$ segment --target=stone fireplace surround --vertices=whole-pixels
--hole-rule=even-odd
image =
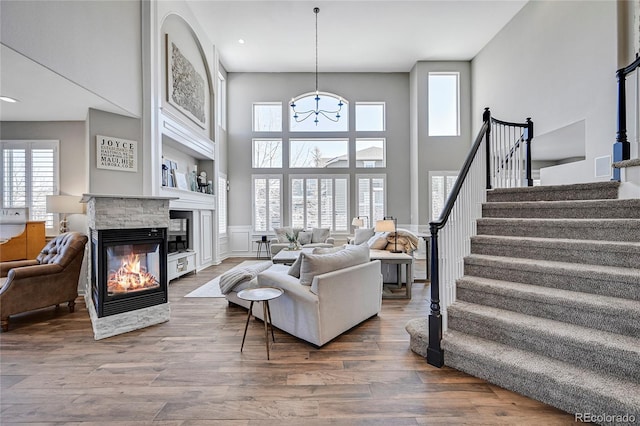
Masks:
[[[84,194],[82,200],[87,206],[88,227],[92,230],[150,228],[167,228],[169,224],[169,202],[175,198],[165,197]],[[168,302],[153,306],[113,315],[102,317],[98,317],[92,296],[92,262],[88,261],[87,287],[84,294],[85,301],[92,323],[95,341],[168,321],[170,317],[170,308]]]

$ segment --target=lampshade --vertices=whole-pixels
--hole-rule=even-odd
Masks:
[[[364,220],[358,217],[354,218],[353,217],[352,224],[354,226],[360,227],[364,226]]]
[[[80,203],[81,196],[59,195],[46,196],[46,211],[50,213],[78,214],[83,213],[85,204]]]
[[[383,220],[380,220],[376,221],[375,231],[378,232],[394,232],[396,231],[395,226],[395,221],[391,219],[387,219]]]
[[[82,196],[56,195],[49,196],[46,196],[46,211],[50,213],[58,213],[63,215],[59,225],[59,232],[63,233],[68,231],[66,214],[77,214],[84,213],[85,204],[80,202]]]

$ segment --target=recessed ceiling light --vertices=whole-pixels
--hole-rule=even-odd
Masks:
[[[238,40],[238,43],[241,44],[245,44],[245,40],[241,38],[241,39]]]
[[[0,100],[5,102],[14,103],[18,102],[18,100],[17,99],[6,96],[0,96]]]

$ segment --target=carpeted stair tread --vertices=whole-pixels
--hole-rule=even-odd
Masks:
[[[442,343],[445,354],[445,365],[460,370],[498,385],[554,406],[570,413],[599,413],[618,414],[631,413],[640,416],[640,384],[635,382],[600,373],[557,360],[449,329],[444,335]]]
[[[534,200],[550,200],[589,199],[612,199],[617,198],[620,182],[605,181],[607,182],[598,182],[568,185],[537,186],[533,187],[499,188],[487,191],[487,200],[492,201],[513,200],[511,201]]]
[[[588,326],[605,331],[634,336],[640,335],[640,301],[617,298],[513,282],[465,275],[457,280],[457,299],[470,302],[492,306],[546,318],[560,320],[579,325]]]
[[[640,218],[640,199],[609,199],[607,200],[582,200],[560,201],[531,201],[509,202],[492,202],[484,203],[482,207],[482,217],[509,217],[534,218]]]
[[[613,219],[609,218],[603,219],[523,218],[478,218],[477,223],[477,230],[479,235],[527,236],[542,238],[561,238],[616,241],[640,241],[640,219]]]
[[[584,367],[606,373],[612,373],[624,378],[631,378],[640,381],[640,338],[621,335],[563,322],[519,313],[498,308],[458,300],[448,308],[448,321],[450,330],[462,330],[466,333],[505,344]]]
[[[482,254],[544,260],[549,260],[623,267],[635,267],[640,264],[640,242],[619,242],[592,240],[557,239],[530,237],[522,237],[479,235],[471,238],[471,252],[475,254]]]
[[[524,269],[530,272],[549,272],[569,274],[585,278],[592,278],[600,276],[624,281],[636,286],[640,285],[640,269],[597,265],[590,265],[567,262],[563,262],[548,260],[529,259],[475,254],[471,254],[465,257],[465,262],[476,264],[484,264],[490,266],[494,266],[498,264],[505,265],[513,265],[513,269]]]

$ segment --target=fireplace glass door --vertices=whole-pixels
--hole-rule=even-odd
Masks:
[[[107,265],[107,296],[109,297],[133,293],[158,288],[160,285],[160,254],[161,256],[160,244],[156,243],[143,243],[139,244],[118,244],[110,247],[106,247]]]
[[[92,288],[94,304],[98,317],[107,316],[149,307],[167,302],[167,249],[166,228],[144,228],[142,229],[124,229],[92,230]]]

